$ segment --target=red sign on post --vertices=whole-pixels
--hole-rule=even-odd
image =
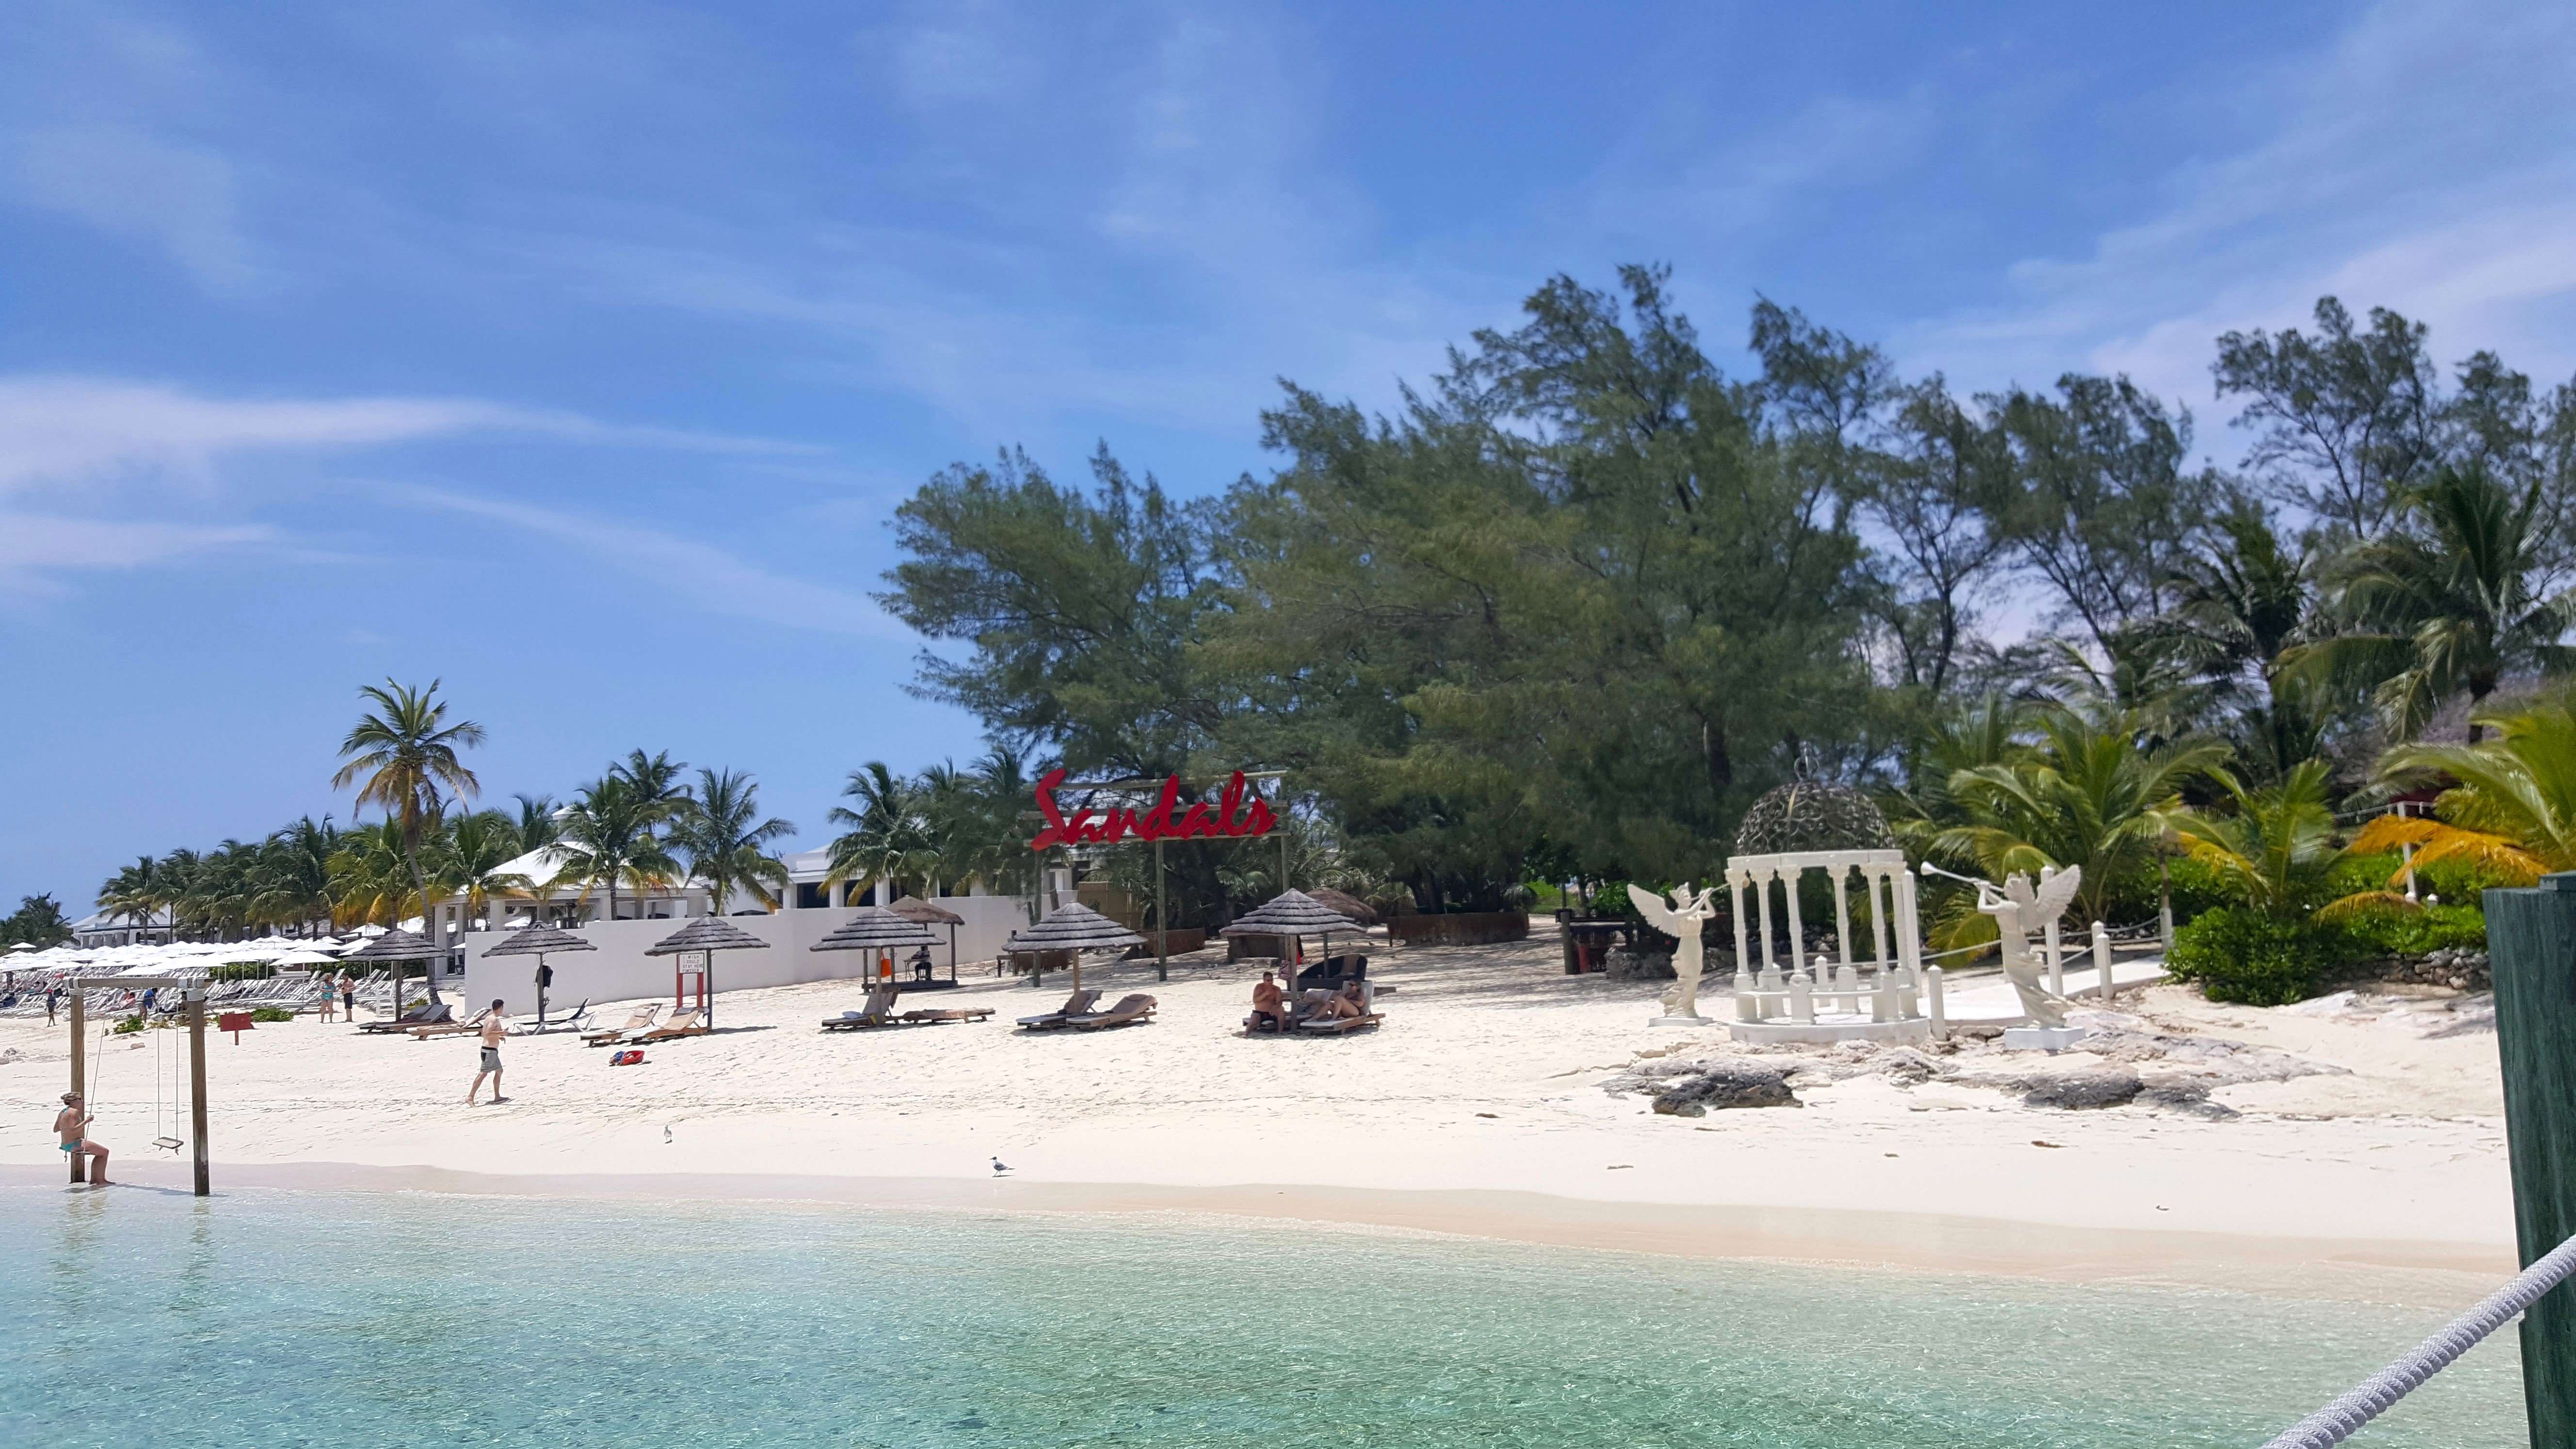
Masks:
[[[1054,797],[1067,772],[1058,768],[1047,773],[1036,785],[1035,800],[1046,825],[1029,845],[1039,853],[1058,845],[1119,843],[1128,840],[1147,842],[1169,839],[1258,837],[1270,833],[1276,825],[1275,813],[1258,795],[1249,792],[1243,771],[1232,773],[1213,809],[1207,801],[1194,801],[1177,820],[1173,816],[1182,790],[1177,776],[1168,777],[1154,806],[1141,812],[1130,807],[1114,807],[1102,813],[1080,806],[1068,817]]]

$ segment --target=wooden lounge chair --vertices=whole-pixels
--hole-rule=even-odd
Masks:
[[[586,1045],[596,1046],[605,1045],[631,1032],[649,1028],[662,1009],[658,1001],[636,1008],[624,1025],[583,1033],[582,1038]]]
[[[1368,1012],[1356,1017],[1335,1017],[1331,1018],[1311,1017],[1298,1023],[1299,1031],[1323,1034],[1342,1034],[1379,1025],[1383,1021],[1382,1013]]]
[[[426,1040],[431,1038],[470,1033],[477,1030],[484,1013],[479,1013],[470,1021],[459,1021],[451,1019],[411,1027],[407,1033],[415,1040]]]
[[[972,1007],[967,1008],[919,1009],[903,1013],[897,1020],[914,1024],[939,1024],[983,1021],[996,1013],[993,1007]]]
[[[1136,1024],[1146,1021],[1153,1015],[1157,1004],[1153,996],[1139,993],[1124,997],[1108,1012],[1072,1017],[1066,1024],[1082,1030],[1092,1030]]]
[[[443,1023],[452,1018],[452,1008],[447,1003],[423,1003],[393,1020],[362,1023],[356,1028],[363,1034],[386,1034],[409,1031],[418,1027]]]
[[[1017,1025],[1022,1028],[1035,1030],[1048,1029],[1065,1026],[1072,1018],[1089,1013],[1101,993],[1095,990],[1085,989],[1075,991],[1069,996],[1064,1006],[1055,1012],[1017,1019]]]
[[[668,1040],[691,1035],[708,1034],[712,1029],[701,1022],[703,1014],[698,1008],[677,1011],[664,1025],[626,1035],[622,1041],[636,1044]]]
[[[853,1031],[896,1025],[913,1024],[892,1014],[896,991],[892,986],[880,985],[871,989],[862,1008],[822,1020],[821,1025],[825,1031]]]

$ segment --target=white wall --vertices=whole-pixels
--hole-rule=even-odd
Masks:
[[[864,976],[874,969],[877,953],[862,951],[814,951],[811,946],[855,915],[854,908],[830,908],[727,917],[728,923],[769,943],[768,949],[716,952],[712,965],[717,992]],[[576,932],[598,949],[548,954],[554,982],[547,991],[549,1010],[568,1009],[586,998],[595,1003],[669,997],[675,980],[671,956],[646,956],[646,950],[687,923],[673,920],[590,922]],[[498,996],[512,1015],[535,1011],[535,957],[515,955],[486,959],[483,952],[508,940],[510,932],[470,932],[461,938],[467,961],[461,989],[449,977],[441,990],[460,991],[462,1001],[477,1009]],[[1027,926],[1026,903],[1012,896],[943,897],[936,903],[966,918],[957,935],[961,978],[970,977],[997,954],[1009,933]],[[940,940],[931,956],[944,967],[948,959],[947,926],[929,927]]]

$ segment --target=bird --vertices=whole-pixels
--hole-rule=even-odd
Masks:
[[[996,1156],[991,1161],[992,1170],[996,1176],[1008,1174],[1013,1170]]]

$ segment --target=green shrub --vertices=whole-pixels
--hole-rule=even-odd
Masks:
[[[272,1006],[258,1006],[251,1013],[252,1020],[256,1023],[288,1022],[293,1020],[295,1014],[289,1010]]]
[[[2345,920],[2340,926],[2355,954],[2421,956],[2436,950],[2463,947],[2485,949],[2486,927],[2482,909],[2477,905],[2444,903],[2410,911],[2399,908],[2368,911]]]
[[[146,1025],[141,1014],[137,1014],[120,1020],[113,1027],[113,1035],[125,1035],[142,1031]]]
[[[2350,948],[2343,932],[2297,920],[2282,920],[2240,905],[2205,911],[2178,929],[2166,966],[2175,978],[2198,982],[2210,1000],[2268,1006],[2289,1004],[2316,995],[2327,974],[2347,956]]]
[[[2173,857],[2166,863],[2176,925],[2189,921],[2210,910],[2245,904],[2243,895],[2233,881],[2209,863],[2187,857]],[[2122,874],[2115,882],[2106,905],[2110,925],[2125,925],[2154,922],[2158,915],[2160,879],[2151,862],[2147,867]]]

